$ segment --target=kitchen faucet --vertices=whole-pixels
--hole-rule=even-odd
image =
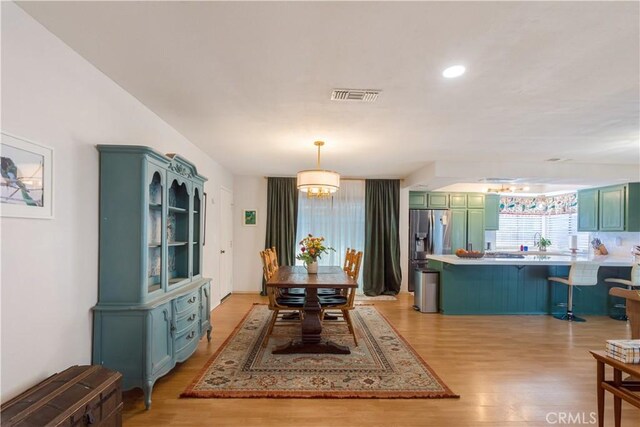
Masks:
[[[540,241],[541,237],[542,239],[542,235],[540,232],[536,232],[534,235],[533,239],[534,245],[535,247],[539,247]],[[537,235],[537,240],[536,238]]]

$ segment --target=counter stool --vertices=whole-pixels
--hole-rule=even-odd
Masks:
[[[562,283],[568,285],[567,313],[563,315],[554,315],[555,318],[562,320],[579,322],[583,322],[586,320],[578,317],[573,314],[573,286],[594,286],[598,283],[597,274],[600,264],[595,262],[579,261],[571,262],[571,265],[568,278],[554,277],[549,277],[547,281]]]
[[[631,271],[630,278],[629,280],[617,278],[609,278],[605,279],[605,282],[623,285],[629,290],[633,290],[634,287],[640,290],[640,264],[637,263],[633,265]],[[626,313],[622,316],[610,316],[617,320],[621,320],[625,321],[628,320]],[[618,305],[613,306],[619,308],[626,308],[626,305],[622,304]]]

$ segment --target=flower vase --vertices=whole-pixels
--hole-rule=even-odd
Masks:
[[[317,274],[318,270],[318,262],[316,261],[309,263],[306,264],[306,268],[309,274]]]

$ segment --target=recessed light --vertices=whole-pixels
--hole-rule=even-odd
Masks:
[[[446,68],[442,73],[442,75],[446,78],[455,78],[460,76],[464,74],[466,70],[465,66],[460,65],[457,65]]]

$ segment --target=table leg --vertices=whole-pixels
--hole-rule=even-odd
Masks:
[[[621,427],[621,398],[614,394],[614,407],[615,427]],[[621,374],[623,373],[618,369],[614,368],[614,385],[618,390],[621,386],[622,382]]]
[[[350,354],[350,348],[328,341],[322,344],[321,335],[322,330],[321,315],[321,308],[316,288],[307,288],[304,307],[304,318],[302,322],[302,342],[292,342],[287,345],[273,349],[272,354],[320,353],[343,354]]]
[[[597,397],[598,419],[598,427],[604,427],[604,389],[602,388],[602,384],[604,380],[604,364],[601,360],[596,360],[597,364]]]

